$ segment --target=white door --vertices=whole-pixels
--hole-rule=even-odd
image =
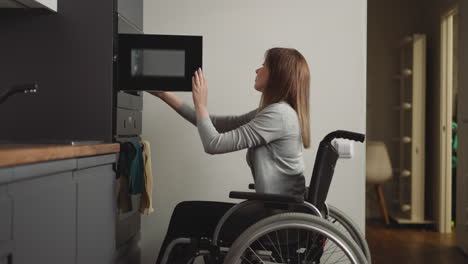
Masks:
[[[443,15],[441,23],[441,41],[440,46],[441,50],[440,69],[441,73],[440,84],[440,106],[439,133],[440,137],[439,146],[439,167],[438,196],[437,220],[439,232],[448,233],[452,231],[451,227],[452,215],[452,124],[454,111],[453,110],[453,101],[454,93],[457,88],[456,76],[457,62],[456,47],[457,43],[456,38],[458,35],[456,30],[458,17],[458,10],[454,9]]]

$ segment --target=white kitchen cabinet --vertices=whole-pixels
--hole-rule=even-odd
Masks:
[[[52,11],[57,12],[57,0],[0,0],[0,8],[46,8],[52,10]]]

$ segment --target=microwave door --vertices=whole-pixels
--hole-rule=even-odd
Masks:
[[[132,49],[131,54],[131,77],[169,77],[184,78],[185,74],[185,50],[172,50],[150,49]]]
[[[191,78],[194,72],[200,67],[202,67],[202,36],[151,35],[119,34],[118,63],[119,72],[118,73],[118,90],[147,91],[191,91]]]

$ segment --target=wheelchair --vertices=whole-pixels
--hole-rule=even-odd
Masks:
[[[244,201],[231,207],[222,217],[217,224],[212,237],[201,237],[177,238],[171,241],[163,252],[161,264],[172,264],[169,258],[174,247],[181,244],[192,245],[195,253],[188,263],[225,264],[290,263],[310,264],[341,263],[366,264],[372,262],[367,242],[355,223],[341,211],[325,202],[327,196],[338,157],[338,153],[331,143],[333,139],[342,138],[364,143],[365,135],[348,131],[338,130],[327,134],[319,145],[309,187],[307,187],[304,196],[285,195],[249,192],[230,192],[229,197],[236,199],[243,199]],[[227,228],[226,224],[233,215],[243,209],[253,205],[269,208],[271,214],[250,225],[241,231],[239,236],[229,239],[223,238],[223,230]],[[248,189],[255,189],[255,184],[250,184]]]

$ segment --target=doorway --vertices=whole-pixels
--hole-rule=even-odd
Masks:
[[[440,235],[456,238],[456,245],[468,255],[468,161],[468,105],[461,102],[468,102],[468,74],[463,74],[468,67],[468,52],[462,48],[468,45],[468,30],[462,28],[468,24],[468,1],[458,0],[368,0],[367,85],[367,141],[382,141],[387,145],[393,171],[391,179],[381,184],[391,221],[388,226],[380,212],[378,195],[368,186],[366,196],[366,219],[369,228],[376,222],[387,231],[401,233],[401,226],[419,232],[422,228],[427,232],[440,232]],[[411,205],[413,191],[410,180],[414,169],[407,171],[401,169],[402,158],[400,154],[402,136],[400,128],[402,108],[408,111],[415,105],[410,103],[397,105],[402,88],[415,85],[401,85],[401,73],[395,78],[396,71],[410,76],[414,71],[414,66],[408,67],[409,70],[401,71],[401,53],[397,47],[419,34],[425,35],[427,40],[426,58],[426,96],[419,96],[426,100],[425,114],[424,169],[424,184],[418,184],[424,192],[424,202],[422,198],[416,199],[424,205],[424,219],[423,224],[397,222],[396,217],[410,218],[415,205]],[[413,145],[414,135],[406,139],[407,146]],[[407,180],[408,184],[402,181],[403,176]]]
[[[457,10],[458,0],[397,0],[393,1],[377,0],[368,0],[368,7],[367,131],[367,140],[372,141],[381,141],[386,144],[394,174],[391,179],[381,184],[390,216],[399,224],[421,225],[445,233],[452,231],[452,222],[455,218],[456,192],[453,188],[457,182],[454,180],[458,145],[456,140],[458,124],[457,116],[458,80],[458,32],[459,8]],[[368,187],[366,211],[366,218],[380,218],[379,197]],[[416,65],[423,65],[427,76],[421,78],[423,93],[416,92]],[[416,49],[416,40],[426,38],[426,49]],[[419,63],[413,63],[421,50],[425,59]],[[409,41],[408,48],[403,53],[401,46]],[[420,107],[416,107],[419,100],[424,104]],[[401,98],[410,89],[409,96]],[[422,110],[421,114],[414,113]]]

